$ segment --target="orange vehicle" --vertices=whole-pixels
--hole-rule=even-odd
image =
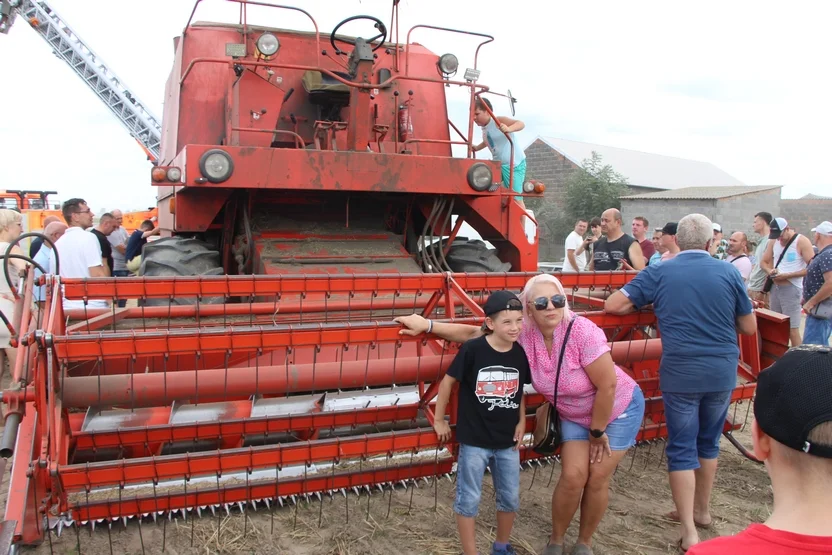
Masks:
[[[158,210],[156,207],[152,207],[147,210],[141,211],[123,212],[123,221],[122,225],[128,233],[131,233],[139,228],[142,222],[146,220],[153,220],[158,217]]]

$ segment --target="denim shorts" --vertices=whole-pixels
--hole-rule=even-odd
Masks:
[[[642,425],[645,407],[645,401],[644,396],[640,388],[636,387],[633,392],[632,400],[623,413],[617,418],[609,423],[605,431],[609,439],[611,451],[624,451],[635,445],[637,435]],[[563,442],[572,441],[589,441],[589,429],[571,421],[561,419],[561,433]]]
[[[668,436],[666,451],[669,471],[694,470],[700,468],[699,459],[717,459],[719,452],[719,444],[730,403],[732,390],[719,392],[705,393],[677,393],[663,392],[663,398]]]
[[[469,445],[460,444],[457,468],[457,487],[453,511],[461,516],[473,518],[477,516],[481,497],[482,485],[486,467],[490,468],[496,494],[496,507],[498,512],[517,512],[519,508],[520,468],[519,452],[512,447],[504,449],[487,449]]]

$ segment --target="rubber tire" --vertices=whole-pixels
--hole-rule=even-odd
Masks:
[[[446,257],[448,264],[453,271],[457,273],[502,272],[510,272],[511,264],[500,261],[495,249],[489,249],[482,240],[460,239],[454,241]]]
[[[138,276],[162,276],[163,277],[225,275],[220,262],[220,253],[207,243],[193,238],[169,237],[150,242],[145,245],[142,254],[142,262],[138,272]],[[147,299],[146,306],[165,306],[171,303],[177,305],[192,305],[197,303],[197,298],[177,298],[171,299]],[[222,297],[205,297],[199,300],[200,304],[220,304],[226,300]]]

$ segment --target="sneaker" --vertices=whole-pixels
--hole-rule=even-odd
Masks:
[[[508,543],[504,549],[498,549],[492,545],[491,555],[517,555],[516,550]]]

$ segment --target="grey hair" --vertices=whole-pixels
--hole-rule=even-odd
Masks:
[[[677,237],[677,242],[681,251],[692,250],[705,250],[708,242],[713,240],[713,229],[711,220],[702,214],[693,213],[686,216],[681,219],[678,224]]]

